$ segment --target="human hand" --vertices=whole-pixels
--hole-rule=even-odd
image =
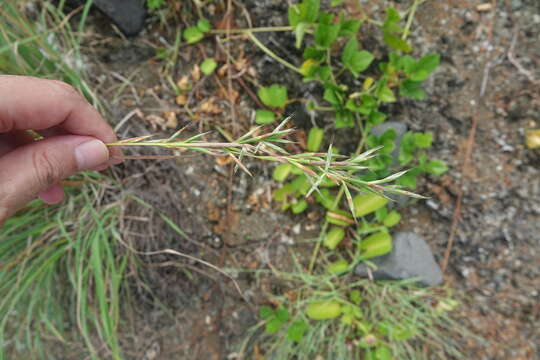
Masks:
[[[82,170],[104,170],[110,165],[120,163],[123,156],[117,148],[109,150],[104,143],[117,141],[113,130],[92,106],[72,87],[59,81],[54,81],[22,76],[0,75],[0,225],[24,205],[37,197],[49,204],[54,204],[62,201],[64,197],[63,189],[57,182]],[[35,142],[25,130],[33,130],[46,138]]]

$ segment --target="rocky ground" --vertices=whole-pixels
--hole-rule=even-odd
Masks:
[[[411,37],[417,55],[435,51],[442,55],[442,65],[427,85],[427,101],[403,101],[389,108],[392,117],[416,131],[432,131],[435,135],[433,157],[445,160],[452,170],[440,179],[425,178],[418,191],[431,198],[406,208],[399,230],[416,232],[428,240],[438,262],[443,262],[449,238],[454,237],[445,278],[467,297],[458,317],[475,333],[489,340],[484,346],[464,344],[470,359],[540,359],[540,158],[540,152],[525,147],[524,130],[540,127],[540,4],[535,0],[479,1],[454,0],[446,1],[429,0],[419,8]],[[315,211],[301,217],[281,213],[271,201],[271,168],[259,163],[248,164],[256,175],[252,180],[243,174],[233,174],[226,160],[187,155],[179,160],[131,162],[114,171],[128,192],[138,195],[174,221],[187,234],[185,239],[166,227],[158,211],[127,205],[126,229],[137,235],[132,240],[140,250],[175,248],[225,268],[257,268],[268,263],[287,267],[286,255],[291,248],[300,253],[307,249],[302,241],[316,234],[321,214]],[[191,119],[185,109],[177,106],[164,73],[167,60],[158,60],[153,49],[174,42],[174,29],[161,27],[154,18],[140,36],[124,41],[102,24],[107,21],[96,14],[90,29],[89,54],[92,58],[96,80],[108,100],[120,137],[138,136],[153,132],[171,133],[155,116],[164,117],[164,112],[175,111],[179,127],[190,123],[192,131],[220,126],[237,135],[252,123],[253,83],[235,79],[229,84],[226,76],[220,83],[209,78],[198,82],[187,105],[199,115]],[[134,285],[140,301],[139,314],[132,324],[137,337],[130,338],[132,358],[165,359],[219,359],[226,359],[248,327],[256,323],[255,308],[243,301],[230,282],[212,269],[165,254],[147,259],[148,269],[143,275],[149,280],[154,297]],[[237,37],[233,49],[235,56],[247,60],[261,84],[287,83],[291,98],[318,92],[317,86],[302,83],[297,76],[262,54],[245,39]],[[286,25],[286,1],[266,0],[234,5],[234,27]],[[167,70],[175,81],[185,75],[193,76],[193,66],[206,56],[224,57],[218,43],[209,39],[195,46],[181,47],[178,62]],[[258,38],[290,62],[299,63],[292,35],[269,33]],[[254,304],[273,284],[242,275],[237,281]],[[360,0],[361,9],[372,18],[382,18],[387,5],[406,7],[406,2]],[[215,1],[207,10],[216,27],[223,18],[226,4]],[[296,125],[301,128],[309,123],[299,107],[291,106],[287,111],[296,112]],[[364,41],[376,50],[378,36],[368,25]],[[456,215],[456,203],[462,191],[460,220],[453,235],[452,225]],[[233,88],[234,108],[228,104],[229,88]],[[134,115],[120,125],[121,119],[136,109]],[[189,15],[181,14],[180,22],[191,21]],[[319,124],[330,123],[331,119],[319,118]],[[199,107],[213,99],[204,112]],[[155,298],[167,307],[155,306]]]

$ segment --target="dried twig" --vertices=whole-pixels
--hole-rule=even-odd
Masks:
[[[513,36],[507,55],[508,60],[517,68],[518,72],[525,76],[530,82],[536,85],[540,85],[540,80],[536,79],[532,72],[524,68],[522,64],[518,60],[515,56],[514,49],[517,43],[518,33],[520,32],[516,29]]]

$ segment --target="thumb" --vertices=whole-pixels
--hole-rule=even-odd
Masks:
[[[59,181],[74,174],[78,171],[92,169],[109,162],[109,151],[103,142],[92,137],[67,135],[48,138],[18,148],[0,157],[0,223],[21,207],[36,197],[38,193],[47,189]]]

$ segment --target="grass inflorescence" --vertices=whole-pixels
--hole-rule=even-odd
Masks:
[[[395,180],[407,172],[401,171],[379,180],[365,181],[356,176],[359,172],[369,171],[369,167],[365,166],[365,162],[376,156],[377,148],[371,149],[363,153],[351,157],[333,153],[331,145],[326,153],[316,152],[308,152],[296,154],[291,154],[281,146],[292,142],[286,138],[295,130],[291,128],[285,128],[289,118],[279,124],[274,130],[257,135],[262,131],[263,126],[256,126],[235,141],[229,142],[210,142],[199,140],[208,133],[196,135],[182,140],[178,139],[184,129],[180,130],[168,138],[149,140],[153,135],[149,135],[117,141],[106,145],[111,146],[148,146],[181,151],[189,150],[215,156],[227,156],[233,159],[237,166],[250,175],[250,172],[242,162],[243,158],[250,158],[278,163],[288,163],[305,174],[311,183],[311,188],[305,196],[309,196],[313,191],[317,191],[320,184],[326,181],[330,181],[341,187],[347,196],[349,207],[354,215],[354,206],[349,191],[370,192],[382,195],[386,192],[418,197],[422,197],[406,190],[396,185],[385,185]],[[145,156],[133,156],[135,160]]]

